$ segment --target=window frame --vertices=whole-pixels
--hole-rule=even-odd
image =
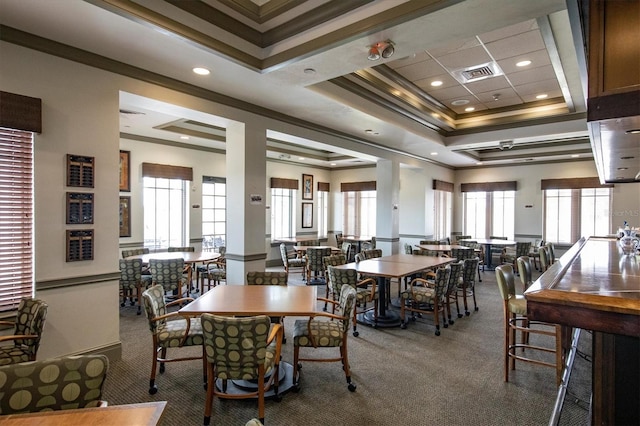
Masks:
[[[226,246],[226,232],[227,228],[226,223],[227,214],[226,191],[226,178],[203,176],[202,189],[202,246],[203,250],[208,251],[216,250],[221,246]],[[206,233],[206,224],[210,224],[213,229],[213,233]],[[211,210],[212,220],[205,220],[209,210]],[[216,220],[220,214],[220,210],[225,220]],[[222,226],[224,233],[218,232]],[[221,195],[219,192],[220,188],[224,188]],[[211,191],[206,190],[211,186]],[[213,207],[207,207],[210,203]],[[219,206],[221,202],[223,207]]]

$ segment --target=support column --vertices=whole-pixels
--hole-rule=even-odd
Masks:
[[[266,257],[265,242],[266,224],[265,220],[266,180],[266,128],[257,124],[252,124],[235,122],[228,126],[226,130],[227,212],[227,255],[227,284],[244,284],[246,280],[246,272],[253,270],[264,270]]]
[[[398,161],[378,160],[376,168],[376,197],[377,201],[376,220],[376,240],[377,248],[383,249],[383,255],[395,254],[399,253],[399,212],[400,168]]]

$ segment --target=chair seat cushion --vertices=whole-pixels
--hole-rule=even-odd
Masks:
[[[10,346],[6,347],[0,348],[0,365],[6,365],[20,363],[29,361],[29,353],[25,350],[19,347]]]
[[[213,268],[208,270],[208,274],[210,279],[226,279],[226,270],[217,268]]]
[[[516,295],[516,298],[510,298],[508,302],[508,307],[510,312],[520,315],[527,315],[527,308],[526,299],[520,295]]]
[[[288,265],[291,267],[301,267],[306,266],[306,260],[304,259],[299,259],[295,258],[297,259],[289,259],[288,261]]]
[[[258,378],[258,370],[257,366],[243,364],[238,366],[216,365],[216,376],[220,379],[227,380],[225,379],[240,380],[252,380]],[[275,340],[271,344],[266,347],[265,358],[265,375],[268,375],[274,368],[276,361],[276,350],[277,346]]]
[[[356,299],[357,302],[364,302],[371,301],[371,290],[366,288],[357,288]],[[376,292],[373,298],[374,300],[378,300],[379,294],[380,293]]]
[[[401,293],[401,299],[412,300],[415,302],[424,303],[430,303],[434,300],[435,290],[428,287],[413,287],[413,291],[406,290]]]
[[[343,336],[343,331],[341,328],[341,323],[337,321],[303,320],[295,320],[293,335],[294,337],[294,346],[307,347],[314,347],[309,337],[309,328],[317,347],[337,347],[342,346]],[[311,325],[309,327],[309,321],[311,321]]]
[[[191,318],[189,333],[183,344],[182,340],[185,333],[186,324],[186,320],[176,320],[166,321],[164,325],[159,325],[157,333],[158,345],[165,348],[184,346],[193,346],[202,345],[204,341],[201,323],[199,318]]]

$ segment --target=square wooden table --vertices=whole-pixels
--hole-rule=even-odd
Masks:
[[[369,259],[356,263],[350,263],[343,265],[336,266],[336,268],[343,269],[356,269],[359,273],[377,277],[377,285],[379,293],[379,309],[377,327],[391,327],[400,326],[400,318],[397,312],[391,311],[386,309],[386,291],[385,278],[397,278],[397,279],[429,269],[447,264],[456,260],[451,258],[402,254],[397,254]],[[360,322],[370,325],[375,324],[372,312],[367,312],[358,318]]]

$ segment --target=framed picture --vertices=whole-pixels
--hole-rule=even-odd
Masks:
[[[126,151],[120,150],[119,169],[119,191],[130,192],[130,151]]]
[[[131,237],[131,223],[130,208],[130,204],[131,196],[120,196],[119,209],[119,237]]]
[[[312,228],[313,226],[313,204],[311,203],[302,203],[302,228]]]
[[[312,200],[313,198],[313,175],[302,174],[302,179],[303,183],[302,194],[302,199],[307,200]]]

